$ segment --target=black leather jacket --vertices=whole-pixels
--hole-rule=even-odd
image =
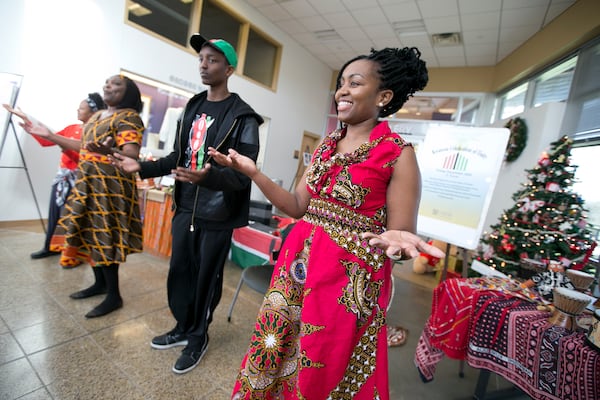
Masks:
[[[195,221],[202,227],[209,229],[231,229],[247,225],[248,221],[251,181],[248,177],[230,168],[223,167],[210,158],[211,168],[206,178],[195,186],[195,194],[193,216]],[[222,125],[218,127],[218,133],[207,137],[205,148],[211,146],[225,154],[230,147],[256,161],[259,150],[259,138],[258,127],[264,120],[246,103],[237,94],[233,93],[234,101],[224,118]],[[191,98],[177,124],[177,134],[175,138],[173,151],[168,155],[158,160],[141,162],[140,178],[146,178],[167,175],[178,166],[184,166],[185,154],[189,139],[189,132],[199,105],[206,101],[207,95],[206,91]],[[181,182],[176,181],[173,193],[173,206],[176,210],[181,194]]]

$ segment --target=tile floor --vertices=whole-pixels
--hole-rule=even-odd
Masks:
[[[143,253],[131,256],[121,268],[120,275],[124,308],[98,319],[87,319],[83,316],[102,299],[71,300],[67,294],[91,284],[92,274],[88,265],[66,270],[59,267],[57,257],[31,261],[29,254],[39,248],[42,242],[41,223],[25,226],[2,223],[0,229],[0,400],[82,399],[223,400],[229,399],[232,383],[249,338],[262,296],[247,288],[243,288],[236,304],[231,322],[227,322],[227,312],[241,272],[240,268],[233,264],[226,265],[223,297],[210,329],[211,341],[206,355],[198,367],[185,375],[176,375],[170,370],[179,353],[179,349],[155,350],[148,346],[151,338],[172,328],[173,321],[166,303],[165,282],[168,264],[166,259]],[[439,363],[434,382],[422,383],[413,362],[414,350],[423,325],[429,314],[431,301],[431,289],[435,283],[430,276],[423,277],[413,274],[407,266],[398,265],[395,272],[395,294],[389,314],[389,324],[401,324],[410,330],[408,341],[403,347],[390,348],[390,391],[392,400],[439,400],[471,398],[479,372],[466,366],[464,378],[458,378],[458,361],[444,359]],[[489,389],[504,388],[510,384],[492,375]]]

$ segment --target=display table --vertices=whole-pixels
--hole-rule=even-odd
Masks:
[[[279,249],[282,240],[278,234],[276,229],[260,223],[251,221],[249,225],[245,227],[234,229],[232,237],[232,241],[230,257],[233,262],[243,268],[253,265],[261,265],[266,264],[272,261],[272,251]]]
[[[572,332],[548,323],[549,312],[537,310],[537,304],[512,295],[506,291],[490,289],[493,285],[487,284],[483,278],[448,279],[435,288],[431,315],[425,326],[418,343],[415,355],[415,363],[424,381],[432,380],[437,362],[445,355],[457,359],[463,359],[472,367],[494,372],[508,380],[534,399],[600,399],[600,352],[587,345],[583,331]]]
[[[167,257],[171,257],[171,226],[173,214],[172,207],[172,196],[166,192],[154,189],[146,190],[140,197],[143,204],[143,241],[144,251],[156,256]]]

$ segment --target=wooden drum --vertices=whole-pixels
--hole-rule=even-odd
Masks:
[[[582,313],[591,300],[590,296],[584,294],[574,290],[562,287],[556,287],[553,291],[553,303],[555,307],[555,310],[549,320],[549,322],[555,325],[565,327],[566,329],[573,330],[577,327],[575,317]]]

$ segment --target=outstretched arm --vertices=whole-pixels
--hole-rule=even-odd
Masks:
[[[140,171],[141,167],[139,163],[136,158],[129,157],[125,155],[118,153],[112,153],[109,157],[113,165],[114,165],[122,171],[128,173],[132,173]]]
[[[58,135],[42,123],[31,118],[19,108],[15,109],[7,104],[3,104],[3,107],[9,112],[17,116],[23,120],[19,124],[27,133],[38,136],[58,145],[65,150],[71,150],[79,152],[81,148],[81,141],[77,139],[73,139]]]
[[[273,181],[267,176],[257,169],[255,162],[248,157],[242,155],[230,148],[227,155],[224,154],[209,146],[208,153],[215,161],[221,165],[232,168],[250,177],[269,200],[276,207],[287,215],[294,218],[301,218],[304,214],[308,206],[309,198],[309,194],[306,188],[305,180],[305,176],[303,176],[295,191],[290,193]]]

